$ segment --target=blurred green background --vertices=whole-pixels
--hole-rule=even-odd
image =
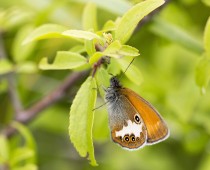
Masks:
[[[122,149],[112,142],[109,135],[107,111],[105,106],[96,111],[93,131],[94,137],[95,156],[99,165],[96,169],[145,170],[159,169],[163,170],[184,170],[188,169],[195,170],[205,170],[210,169],[210,92],[209,85],[202,89],[196,84],[196,68],[202,56],[204,29],[210,13],[210,2],[206,0],[171,0],[147,23],[140,27],[133,35],[127,44],[138,48],[141,55],[133,62],[142,72],[145,81],[138,87],[122,76],[122,82],[124,86],[131,88],[153,104],[159,111],[169,126],[171,133],[169,139],[156,145],[148,146],[133,152]],[[34,1],[26,0],[15,1],[11,0],[0,0],[0,30],[3,35],[3,40],[8,58],[13,64],[29,62],[33,63],[25,71],[15,74],[16,85],[22,102],[25,108],[39,100],[60,84],[69,71],[44,71],[36,70],[36,65],[42,57],[53,57],[58,50],[66,50],[80,43],[68,39],[44,40],[29,44],[30,48],[25,49],[20,45],[23,38],[39,25],[47,23],[54,23],[67,26],[72,29],[82,29],[82,13],[86,0],[38,0]],[[69,108],[74,97],[82,82],[73,87],[66,98],[43,111],[28,126],[36,142],[37,154],[37,164],[40,170],[54,170],[93,169],[86,158],[81,158],[69,140],[68,130],[69,122]],[[128,9],[126,5],[129,1],[117,0],[110,0],[104,1],[97,0],[93,1],[98,5],[98,18],[99,28],[108,20],[120,16]],[[1,127],[11,121],[13,111],[7,90],[7,84],[4,76],[0,76],[0,119]],[[12,149],[14,144],[18,135],[9,140]],[[187,42],[181,40],[183,35],[187,37]],[[104,103],[99,97],[97,104]],[[119,6],[114,6],[115,2]]]

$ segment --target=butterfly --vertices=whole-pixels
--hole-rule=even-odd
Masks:
[[[123,88],[118,79],[114,75],[110,80],[110,86],[104,91],[106,92],[105,97],[106,102],[108,106],[109,120],[109,124],[111,132],[111,137],[113,141],[121,146],[126,149],[131,150],[135,150],[141,148],[146,145],[151,145],[162,141],[166,139],[169,135],[169,130],[166,124],[158,112],[151,104],[129,88]]]

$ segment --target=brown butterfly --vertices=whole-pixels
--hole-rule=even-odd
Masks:
[[[169,130],[166,124],[156,109],[148,102],[136,93],[130,89],[122,87],[119,81],[115,76],[110,79],[110,86],[106,90],[106,94],[105,99],[108,104],[109,120],[109,125],[110,127],[112,140],[117,143],[121,146],[126,149],[133,150],[141,148],[146,145],[151,145],[157,143],[166,139],[169,135]]]

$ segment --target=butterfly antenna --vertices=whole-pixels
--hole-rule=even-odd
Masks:
[[[135,59],[134,57],[127,67],[124,72],[125,73],[128,69]]]
[[[123,73],[125,74],[128,69],[135,59],[136,58],[133,58]],[[122,75],[121,75],[119,79],[121,79]]]
[[[105,103],[93,109],[92,111],[94,111],[102,107],[108,103],[109,102],[105,102]]]

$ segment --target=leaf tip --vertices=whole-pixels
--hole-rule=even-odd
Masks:
[[[28,37],[22,41],[21,45],[23,46],[33,41],[29,39],[28,38]]]

